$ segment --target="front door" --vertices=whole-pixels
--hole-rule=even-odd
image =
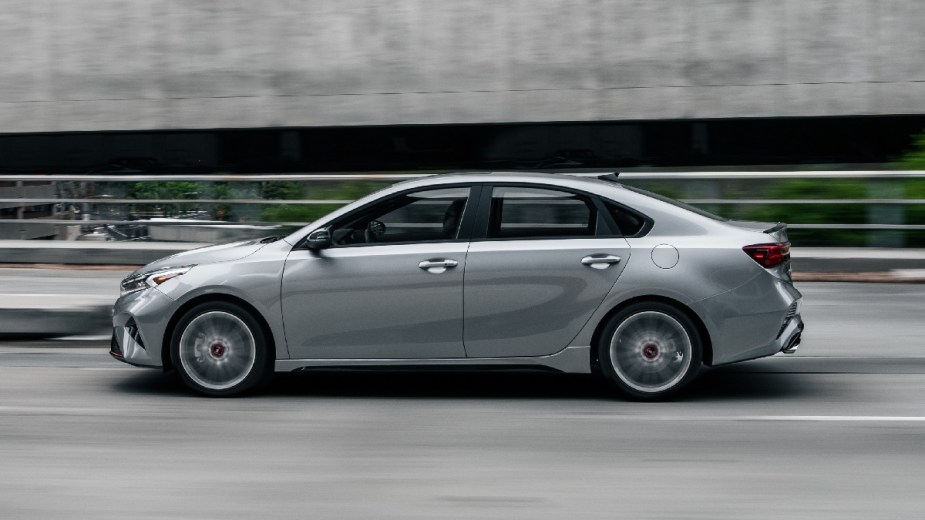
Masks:
[[[298,359],[368,359],[465,358],[462,338],[463,282],[468,241],[459,237],[461,217],[469,197],[469,186],[418,191],[391,197],[348,215],[332,225],[333,246],[320,251],[296,249],[288,257],[282,280],[282,311],[290,357]]]

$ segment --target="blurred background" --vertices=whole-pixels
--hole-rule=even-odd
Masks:
[[[925,168],[925,38],[920,30],[925,4],[916,0],[712,1],[459,1],[390,0],[229,2],[164,0],[1,2],[0,47],[7,49],[0,81],[0,239],[212,242],[265,234],[282,224],[299,225],[400,177],[372,178],[377,174],[432,173],[453,170],[623,171],[648,174],[626,180],[731,217],[788,221],[795,246],[925,246],[925,178],[884,173]],[[788,176],[666,175],[667,173],[742,172],[793,172]],[[362,173],[362,179],[335,176]]]
[[[911,0],[0,0],[0,508],[3,518],[500,518],[820,518],[922,518],[925,475],[925,319],[925,2]],[[375,189],[412,176],[458,170],[525,170],[595,174],[620,170],[622,180],[730,217],[789,223],[794,269],[807,326],[800,352],[707,370],[675,403],[637,403],[617,398],[593,377],[546,374],[282,374],[259,394],[231,401],[192,397],[176,375],[138,369],[110,360],[111,309],[124,275],[157,258],[209,243],[285,233]]]

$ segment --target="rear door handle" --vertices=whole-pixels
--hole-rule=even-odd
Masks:
[[[619,256],[611,255],[590,255],[582,258],[581,263],[586,266],[596,269],[605,269],[612,264],[620,263],[621,259]]]
[[[458,261],[451,259],[429,259],[419,263],[418,267],[431,273],[438,274],[445,272],[449,268],[457,267]]]

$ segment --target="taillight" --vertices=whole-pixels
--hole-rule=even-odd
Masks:
[[[790,242],[784,242],[782,243],[757,244],[743,247],[743,251],[759,264],[766,268],[771,268],[790,260]]]

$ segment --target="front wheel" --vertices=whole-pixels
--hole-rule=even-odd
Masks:
[[[255,386],[268,377],[272,363],[265,335],[260,325],[252,315],[240,306],[226,302],[208,302],[196,306],[187,311],[180,320],[172,336],[171,355],[174,366],[187,386],[201,393],[216,396],[226,396],[238,394]]]
[[[602,371],[611,382],[627,395],[642,400],[658,400],[673,394],[694,379],[702,364],[702,340],[695,325],[687,315],[670,305],[659,302],[644,302],[634,304],[619,312],[610,319],[599,341],[598,350]]]

